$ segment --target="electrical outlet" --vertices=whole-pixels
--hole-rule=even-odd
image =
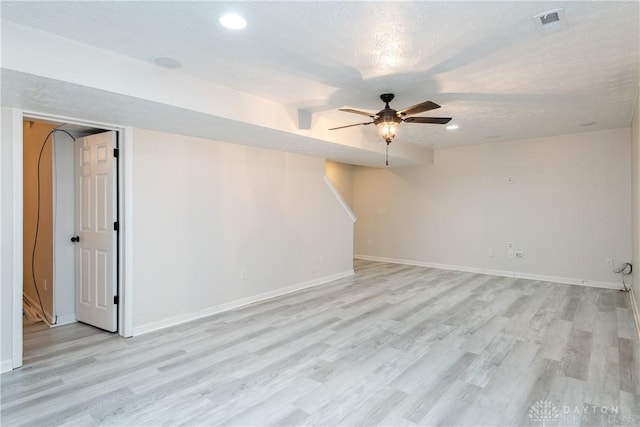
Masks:
[[[495,249],[491,248],[489,249],[488,250],[488,256],[490,257],[494,257],[494,250]]]
[[[245,280],[247,279],[247,275],[246,270],[241,270],[240,275],[241,280]]]
[[[514,183],[514,179],[513,176],[508,176],[507,181],[507,183],[512,184]]]
[[[322,264],[324,263],[324,258],[325,257],[321,256],[319,258],[319,263]]]
[[[46,292],[47,289],[47,280],[43,278],[43,287]]]
[[[611,258],[607,258],[605,261],[607,267],[613,267],[614,263],[613,259]]]
[[[512,242],[511,242],[507,244],[507,249],[508,247],[507,254],[508,258],[513,258],[514,256],[514,251],[513,246],[514,246]]]
[[[524,255],[522,251],[516,251],[514,252],[515,258],[519,258],[520,259],[524,258]]]
[[[367,240],[367,246],[372,247],[373,245],[373,244],[372,240]]]

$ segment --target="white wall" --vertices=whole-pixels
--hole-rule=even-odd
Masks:
[[[14,254],[13,241],[14,237],[13,222],[14,205],[13,200],[17,188],[21,188],[22,182],[20,181],[19,186],[14,187],[13,172],[13,164],[14,160],[13,143],[14,137],[21,137],[22,123],[21,114],[15,110],[2,108],[1,115],[2,124],[1,129],[0,154],[0,222],[1,226],[0,243],[0,279],[1,283],[0,292],[1,323],[0,328],[1,333],[0,340],[0,371],[4,372],[14,367],[13,358],[13,309],[17,299],[21,307],[22,295],[14,299],[13,286],[14,274],[21,282],[22,274],[22,268],[14,269]],[[18,220],[21,229],[22,218],[20,214]],[[17,253],[23,252],[21,244]],[[16,350],[21,353],[21,348]]]
[[[1,325],[2,333],[0,343],[0,362],[2,366],[2,372],[10,368],[11,355],[11,330],[13,322],[12,315],[12,241],[13,237],[12,228],[12,214],[11,210],[12,204],[12,142],[11,127],[4,124],[11,121],[11,111],[3,108],[1,112],[2,116],[2,129],[0,152],[0,221],[1,225],[0,246],[1,263],[0,268],[0,280],[2,284],[0,291],[1,317]]]
[[[133,217],[125,226],[133,229],[133,278],[127,285],[133,287],[134,334],[198,317],[216,310],[352,274],[353,221],[325,181],[323,159],[136,129],[132,131],[133,173],[127,180],[136,195]],[[13,280],[21,280],[21,269],[15,269],[12,212],[18,208],[13,200],[22,183],[13,181],[13,161],[22,162],[12,151],[13,131],[21,133],[21,112],[2,108],[2,121],[0,222],[2,226],[0,253],[2,263],[0,352],[3,371],[11,369],[21,357],[21,347],[13,342],[13,305],[21,306],[21,296],[13,293]],[[246,279],[240,277],[244,270]]]
[[[355,253],[361,255],[538,275],[606,283],[621,282],[604,261],[611,257],[616,264],[631,259],[631,184],[629,128],[504,143],[499,143],[436,151],[435,164],[426,167],[394,170],[357,168],[354,177],[354,211],[358,218],[355,229]],[[509,242],[513,242],[515,251],[523,251],[524,259],[508,258],[506,249]],[[492,248],[495,256],[487,255]],[[510,175],[514,183],[507,183]]]
[[[211,308],[263,294],[277,293],[279,289],[295,286],[352,271],[353,222],[324,181],[325,160],[293,154],[136,129],[133,136],[135,209],[134,214],[134,334],[197,316],[197,312],[209,312]]]
[[[54,312],[57,324],[65,324],[75,321],[75,263],[74,244],[69,240],[75,233],[75,199],[74,176],[75,172],[74,165],[74,143],[70,136],[57,131],[54,135],[54,187],[53,192],[54,214]]]
[[[633,230],[632,234],[633,256],[632,264],[634,269],[633,274],[633,293],[635,297],[636,308],[640,310],[640,101],[637,97],[632,122],[631,133],[632,155],[632,212]]]

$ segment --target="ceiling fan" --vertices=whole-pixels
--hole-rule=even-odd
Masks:
[[[387,159],[386,163],[388,166],[388,146],[396,135],[397,127],[401,122],[416,123],[439,124],[446,124],[453,118],[433,117],[409,117],[413,115],[440,108],[441,106],[431,101],[426,101],[401,110],[395,110],[389,106],[389,102],[393,100],[395,94],[389,93],[380,95],[380,99],[386,104],[385,108],[377,113],[373,113],[347,108],[338,109],[342,111],[362,115],[370,117],[374,121],[335,127],[328,130],[334,130],[363,125],[375,124],[380,131],[382,137],[387,144]]]

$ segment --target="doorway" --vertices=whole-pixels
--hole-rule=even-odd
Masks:
[[[117,293],[117,262],[118,258],[117,229],[117,158],[113,158],[118,140],[117,132],[104,129],[29,119],[24,119],[23,125],[23,308],[27,323],[43,322],[49,326],[59,326],[78,321],[112,332],[117,331],[117,305],[113,298]]]
[[[3,122],[8,123],[3,133],[11,142],[10,156],[13,167],[9,168],[13,188],[12,219],[13,227],[11,273],[11,327],[11,359],[3,361],[3,370],[22,367],[23,355],[23,288],[34,287],[30,271],[30,260],[22,255],[29,249],[33,249],[33,242],[24,234],[23,217],[23,199],[26,194],[23,187],[23,159],[24,151],[23,129],[32,122],[39,122],[66,130],[69,140],[80,139],[106,131],[112,131],[116,136],[116,147],[119,142],[123,155],[118,156],[122,163],[115,168],[114,177],[115,204],[114,217],[123,219],[117,224],[118,231],[114,247],[121,258],[115,257],[115,265],[114,278],[116,286],[114,293],[119,299],[111,303],[118,303],[115,330],[123,337],[132,336],[131,271],[131,252],[126,253],[124,248],[132,243],[131,228],[127,230],[123,226],[132,215],[131,191],[124,186],[124,171],[131,177],[132,161],[132,129],[112,125],[87,122],[12,109],[3,109]],[[44,301],[45,311],[38,300],[34,302],[47,320],[58,325],[75,322],[78,313],[65,314],[61,301],[73,306],[76,293],[72,286],[65,286],[69,281],[56,281],[54,276],[60,273],[73,273],[74,268],[56,268],[61,265],[56,252],[56,260],[50,267],[54,272],[48,277],[54,277],[53,281],[47,281],[47,289],[51,295],[48,303]],[[57,202],[56,209],[52,209],[51,215],[57,225],[49,232],[54,236],[54,228],[75,216],[74,208],[64,196],[75,198],[75,191],[59,191],[58,194],[52,193],[51,203]],[[54,160],[64,160],[65,156],[59,156],[50,162],[52,172],[57,169],[58,175],[54,174],[52,186],[61,184],[65,179],[63,174],[75,168],[63,168],[54,164]],[[56,242],[69,243],[70,236],[65,232],[63,237],[56,237]],[[52,155],[57,154],[55,145],[65,147],[65,141],[56,144],[51,141]],[[35,281],[41,292],[44,288],[44,283],[38,283],[39,270]],[[72,299],[64,298],[65,289],[73,295]],[[66,149],[73,149],[74,144],[66,140]],[[64,213],[64,206],[72,211],[70,216]],[[73,165],[74,161],[66,157],[66,161]],[[67,137],[60,133],[62,140]],[[62,215],[58,210],[62,206]]]

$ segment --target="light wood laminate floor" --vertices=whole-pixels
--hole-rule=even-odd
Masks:
[[[25,367],[1,376],[1,425],[343,425],[542,425],[640,425],[640,349],[627,293],[616,291],[401,265],[355,261],[355,276],[129,340],[79,324],[50,329],[34,326],[25,331]]]

